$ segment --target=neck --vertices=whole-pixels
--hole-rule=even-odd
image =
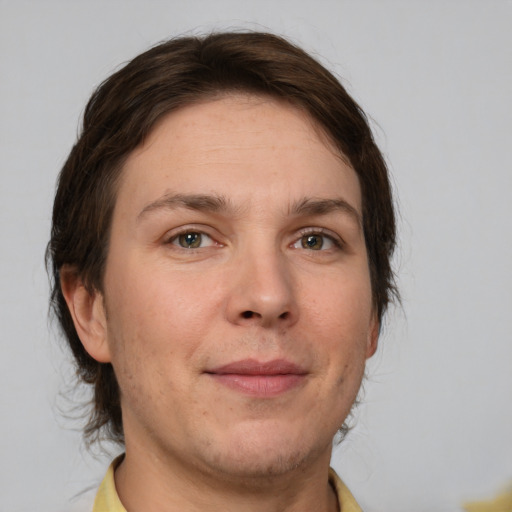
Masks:
[[[131,512],[197,512],[207,510],[222,510],[226,512],[236,512],[243,510],[249,512],[308,512],[312,510],[320,512],[334,512],[339,510],[336,495],[328,481],[330,450],[314,461],[308,461],[290,471],[277,475],[223,475],[218,472],[205,471],[185,461],[176,461],[171,457],[161,458],[139,446],[127,445],[126,456],[115,472],[116,489],[125,508]]]

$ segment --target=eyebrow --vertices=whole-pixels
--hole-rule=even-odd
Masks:
[[[175,194],[169,193],[146,205],[138,215],[137,220],[139,220],[148,213],[158,210],[167,209],[171,210],[181,208],[205,212],[225,213],[229,215],[235,215],[240,212],[241,208],[235,206],[230,200],[223,196],[204,194]],[[324,199],[304,198],[292,204],[288,214],[300,216],[311,215],[326,215],[331,213],[340,211],[349,215],[362,228],[362,220],[361,216],[357,210],[345,200],[341,198],[331,199]]]
[[[156,210],[167,209],[185,208],[193,210],[208,212],[223,212],[235,214],[237,209],[229,200],[222,196],[203,194],[167,194],[146,205],[138,215],[137,220],[139,220],[148,213]]]
[[[363,226],[362,217],[355,207],[342,198],[330,199],[321,199],[305,198],[293,204],[289,212],[293,215],[326,215],[330,213],[340,211],[345,213],[352,217],[361,228]]]

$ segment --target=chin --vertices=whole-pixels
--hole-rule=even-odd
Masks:
[[[331,444],[328,440],[323,443],[310,439],[309,441],[302,436],[283,433],[278,436],[266,432],[254,437],[254,431],[252,437],[249,432],[244,436],[236,438],[232,436],[225,451],[215,453],[210,450],[210,468],[215,471],[217,476],[221,473],[225,474],[228,479],[250,479],[253,485],[255,479],[264,485],[265,479],[287,474],[307,465],[320,457],[324,457],[329,461]]]
[[[270,456],[265,456],[261,453],[253,457],[251,453],[244,456],[238,454],[234,457],[224,456],[215,460],[215,464],[211,466],[217,478],[222,474],[231,482],[238,480],[242,483],[250,481],[252,488],[255,482],[259,482],[264,485],[273,481],[277,477],[285,475],[296,470],[306,463],[308,456],[303,453],[297,451],[293,453],[287,453],[273,454]]]

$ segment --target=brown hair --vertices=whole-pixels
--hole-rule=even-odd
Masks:
[[[107,438],[123,443],[122,419],[118,384],[111,364],[97,362],[84,349],[76,331],[61,290],[60,272],[64,265],[73,268],[90,292],[103,290],[102,282],[109,241],[109,233],[116,196],[116,184],[128,155],[142,143],[161,117],[179,108],[224,92],[236,91],[267,95],[289,102],[307,112],[320,126],[349,161],[359,177],[363,202],[363,226],[368,255],[374,306],[381,320],[392,295],[396,295],[390,261],[395,245],[395,219],[390,186],[386,165],[374,141],[364,113],[332,74],[304,51],[280,37],[265,33],[216,33],[203,37],[188,37],[173,39],[158,45],[138,56],[102,83],[90,99],[84,114],[82,131],[60,173],[54,204],[51,237],[47,252],[52,281],[52,305],[75,358],[79,377],[85,382],[94,386],[93,409],[84,433],[89,442],[103,430]]]

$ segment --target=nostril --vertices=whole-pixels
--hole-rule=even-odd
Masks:
[[[248,319],[261,318],[264,316],[259,313],[249,310],[247,310],[242,312],[240,316],[244,319]],[[282,320],[286,320],[289,316],[289,313],[290,312],[286,311],[284,312],[277,317]]]

